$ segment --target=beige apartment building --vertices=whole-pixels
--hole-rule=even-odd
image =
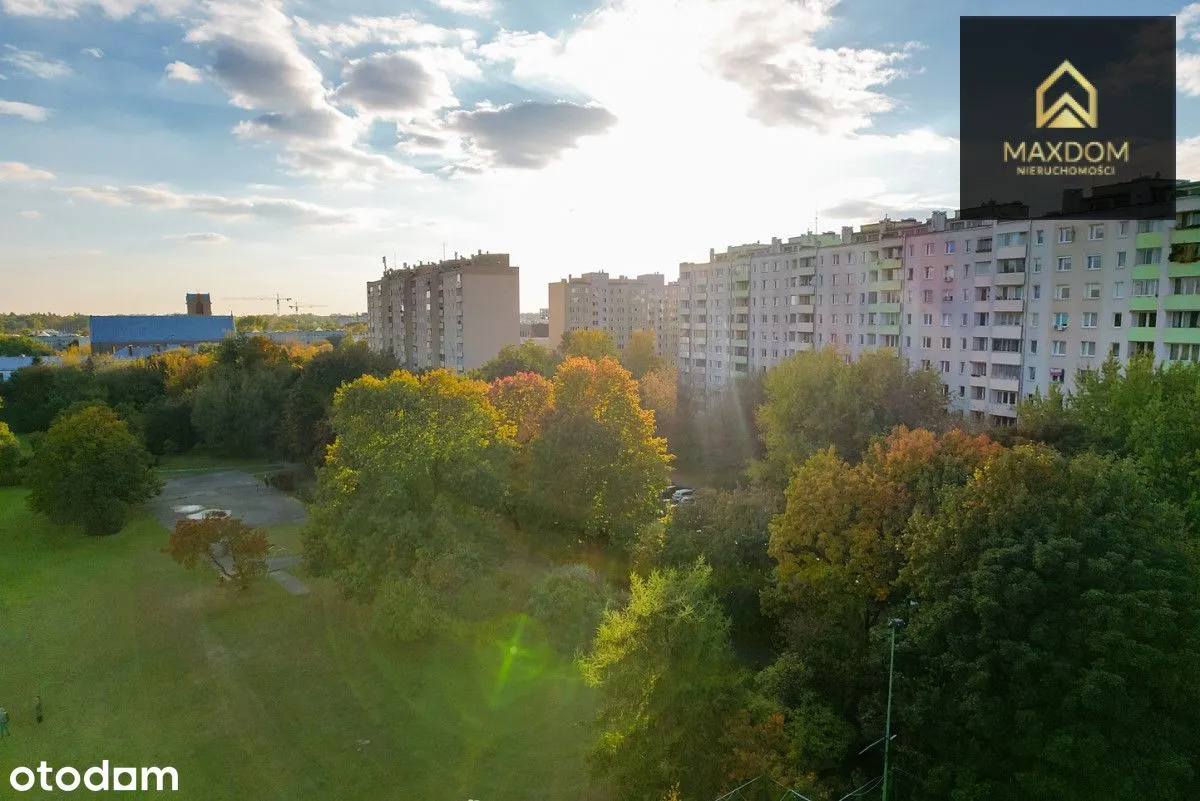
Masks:
[[[519,268],[511,265],[509,254],[480,253],[434,263],[425,263],[386,269],[381,279],[368,283],[368,343],[373,350],[394,353],[404,368],[412,370],[447,368],[461,372],[479,367],[497,355],[503,346],[520,344]]]
[[[549,284],[549,340],[557,348],[564,332],[580,329],[596,329],[610,332],[619,349],[625,347],[633,331],[646,330],[655,332],[659,354],[671,354],[676,352],[677,335],[672,331],[676,311],[673,290],[668,289],[664,276],[660,273],[640,275],[634,278],[612,277],[601,271],[574,276]]]
[[[888,348],[939,374],[951,409],[1000,426],[1015,422],[1017,401],[1056,384],[1070,391],[1079,370],[1095,370],[1111,352],[1123,360],[1138,352],[1152,352],[1158,361],[1200,360],[1200,184],[1180,185],[1174,224],[1146,221],[1041,220],[1017,222],[953,218],[936,211],[926,220],[885,220],[856,229],[732,247],[701,264],[681,264],[679,286],[679,364],[682,376],[696,387],[717,391],[735,377],[766,370],[800,350],[834,346],[852,360],[871,349]]]

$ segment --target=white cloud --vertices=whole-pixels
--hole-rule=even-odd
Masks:
[[[61,19],[77,18],[83,10],[97,10],[113,19],[123,19],[139,11],[151,13],[166,17],[176,16],[190,5],[191,0],[0,0],[0,8],[9,15]]]
[[[422,45],[458,45],[474,41],[475,34],[467,29],[451,29],[424,22],[408,15],[387,17],[352,17],[348,23],[328,24],[313,24],[300,17],[294,18],[297,36],[324,48],[339,47],[351,48],[371,43],[393,46]]]
[[[228,242],[229,238],[219,233],[211,232],[198,232],[194,233],[189,233],[164,236],[165,240],[186,243],[217,244]]]
[[[43,122],[48,118],[49,110],[44,107],[17,101],[9,101],[0,99],[0,115],[8,115],[20,117],[31,122]]]
[[[102,59],[104,56],[104,51],[99,48],[87,48],[81,51],[83,54],[96,59]]]
[[[431,0],[434,4],[442,8],[455,13],[472,16],[489,17],[495,10],[495,4],[490,0]]]
[[[196,68],[182,61],[175,61],[168,64],[165,71],[168,78],[171,79],[193,84],[203,82],[203,73]]]
[[[45,79],[52,79],[69,75],[72,71],[68,65],[60,60],[47,59],[40,52],[23,50],[11,45],[6,44],[0,54],[0,62],[8,63],[23,73],[30,76]]]
[[[368,210],[337,209],[294,199],[263,197],[231,198],[222,196],[180,192],[167,186],[127,186],[71,187],[65,190],[72,197],[116,207],[136,207],[154,210],[172,210],[189,212],[211,217],[233,220],[253,219],[302,226],[361,226],[379,213]]]
[[[1200,135],[1180,140],[1177,144],[1177,162],[1176,173],[1179,177],[1193,180],[1200,179]]]
[[[34,210],[25,210],[20,212],[20,216],[24,219],[29,220],[35,220],[40,219],[42,215],[38,211]]]
[[[49,181],[55,179],[55,175],[48,171],[32,167],[20,162],[0,162],[0,182],[7,181],[17,182],[34,181]]]

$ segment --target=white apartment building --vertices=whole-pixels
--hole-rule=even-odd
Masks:
[[[606,272],[592,272],[549,283],[549,335],[551,344],[557,348],[564,332],[581,329],[593,329],[609,331],[618,348],[625,348],[633,331],[655,331],[659,355],[676,353],[677,335],[674,330],[675,301],[662,273],[646,274],[631,278],[623,276],[611,277]]]
[[[1069,391],[1079,370],[1095,370],[1111,352],[1122,359],[1147,350],[1159,361],[1200,360],[1200,184],[1180,186],[1175,224],[1146,221],[1043,220],[1012,222],[948,218],[937,211],[925,222],[887,220],[844,231],[732,247],[703,264],[680,264],[679,370],[692,385],[714,391],[752,370],[764,371],[800,350],[833,345],[852,359],[873,348],[889,348],[939,374],[952,409],[1001,426],[1015,421],[1017,399],[1059,384]]]
[[[497,355],[503,346],[520,344],[519,268],[511,265],[509,254],[480,253],[434,263],[424,263],[385,270],[380,280],[368,283],[368,343],[372,349],[395,354],[404,368],[411,370],[446,368],[462,372],[479,367]]]

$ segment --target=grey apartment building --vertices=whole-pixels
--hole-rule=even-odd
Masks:
[[[764,371],[797,352],[832,345],[852,360],[870,349],[887,348],[908,358],[913,366],[933,369],[941,378],[950,406],[966,415],[1000,425],[1015,423],[1017,399],[1057,384],[1069,391],[1079,370],[1095,370],[1111,352],[1122,360],[1137,352],[1151,352],[1158,361],[1200,360],[1200,184],[1180,185],[1175,222],[1064,219],[1011,222],[953,218],[936,211],[927,219],[886,220],[852,229],[731,247],[699,264],[681,263],[677,308],[681,378],[711,393],[752,371]]]
[[[564,332],[581,329],[605,330],[611,334],[618,348],[624,348],[633,332],[642,330],[655,332],[658,354],[663,355],[676,353],[678,344],[674,321],[678,301],[677,288],[668,285],[662,273],[645,274],[630,278],[623,276],[613,277],[602,271],[573,276],[549,284],[549,334],[551,346],[558,347]]]
[[[519,268],[510,264],[509,254],[480,253],[434,263],[404,264],[398,268],[385,269],[382,278],[367,284],[368,306],[368,344],[375,351],[394,353],[404,368],[411,370],[446,368],[462,372],[479,367],[497,355],[503,346],[520,344],[519,290]]]

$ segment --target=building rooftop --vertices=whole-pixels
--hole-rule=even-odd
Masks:
[[[233,316],[179,315],[132,315],[90,316],[89,323],[91,341],[96,344],[113,343],[139,344],[217,342],[234,332]]]

